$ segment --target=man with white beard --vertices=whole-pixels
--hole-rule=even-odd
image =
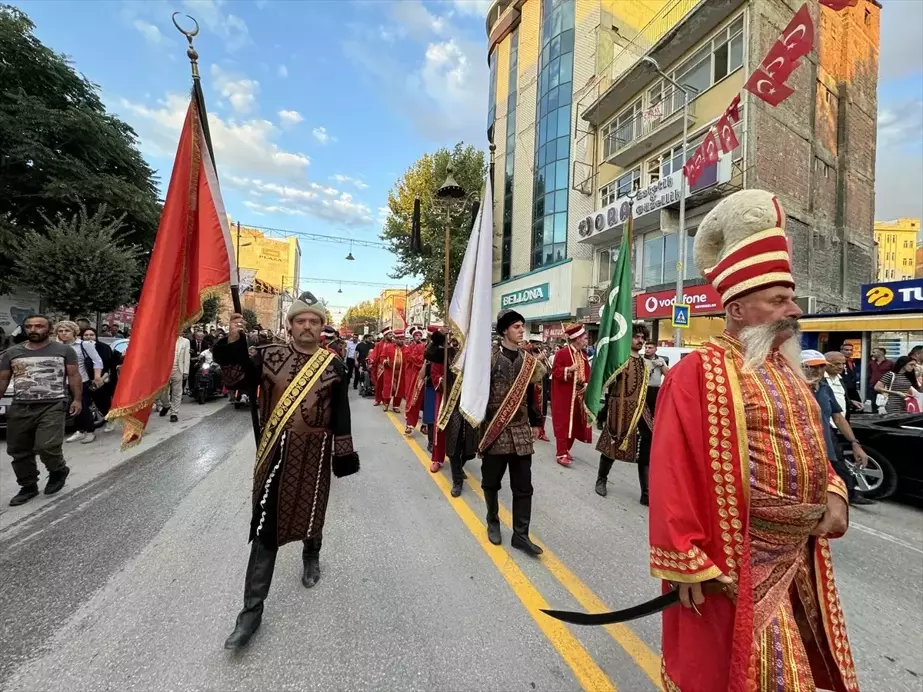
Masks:
[[[828,539],[843,535],[847,527],[847,490],[828,462],[821,411],[801,369],[798,317],[784,214],[776,196],[761,190],[743,190],[724,199],[703,219],[695,239],[695,262],[721,296],[726,312],[726,331],[673,366],[659,394],[650,469],[650,555],[652,575],[662,579],[665,592],[676,588],[682,605],[663,612],[663,676],[665,689],[685,692],[831,690],[859,690],[833,575]]]

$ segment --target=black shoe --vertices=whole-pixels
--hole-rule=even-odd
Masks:
[[[487,507],[486,523],[487,525],[487,534],[489,542],[494,545],[501,545],[502,539],[499,518],[499,503],[497,491],[493,491],[484,489],[484,496]]]
[[[263,604],[269,592],[273,574],[277,551],[268,549],[257,539],[251,543],[251,552],[245,582],[244,608],[237,617],[235,629],[227,639],[224,645],[225,649],[240,649],[246,646],[260,626],[263,610]]]
[[[37,484],[32,484],[30,485],[22,486],[17,494],[10,500],[9,505],[12,506],[18,506],[24,504],[39,494],[38,488]]]
[[[173,423],[178,422],[178,415],[174,414],[173,414],[171,415],[170,416],[170,422]]]
[[[596,480],[595,492],[602,497],[607,497],[607,483],[608,475],[615,461],[601,454],[599,464],[597,482]]]
[[[649,506],[649,498],[647,494],[642,494],[639,500],[639,503],[643,506]]]
[[[595,488],[595,492],[600,496],[605,497],[607,496],[607,483],[606,479],[598,478],[596,482]]]
[[[316,538],[304,541],[303,556],[303,562],[304,568],[302,578],[302,583],[305,588],[311,588],[316,585],[320,577],[319,558],[319,554],[321,546],[321,537]]]
[[[451,496],[457,498],[462,494],[463,484],[463,480],[453,480],[453,483],[451,491]]]
[[[533,556],[538,556],[543,553],[543,549],[532,542],[528,536],[514,533],[511,539],[511,546]]]
[[[168,413],[169,412],[171,407],[170,406],[166,406],[160,410],[159,415],[161,417],[165,417]]]
[[[857,495],[851,499],[850,498],[849,504],[852,505],[862,506],[873,505],[877,504],[876,501],[870,499],[860,495]]]
[[[50,473],[47,483],[44,490],[44,494],[51,495],[60,491],[64,486],[70,471],[69,467],[65,466],[61,469]]]

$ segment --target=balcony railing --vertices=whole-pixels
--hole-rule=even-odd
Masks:
[[[677,89],[670,87],[657,94],[656,99],[647,100],[648,96],[643,100],[644,108],[629,119],[619,123],[615,129],[611,129],[603,138],[604,160],[609,161],[634,145],[651,136],[661,132],[666,139],[675,136],[673,131],[675,124],[682,128],[683,93]],[[694,123],[695,115],[695,93],[691,94],[688,112],[690,120]]]

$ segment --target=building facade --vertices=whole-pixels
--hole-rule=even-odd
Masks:
[[[384,289],[380,295],[379,306],[380,310],[378,323],[381,330],[389,328],[394,330],[401,329],[405,329],[408,324],[406,314],[407,299],[408,293],[407,289]]]
[[[807,312],[857,308],[858,287],[874,278],[873,201],[876,121],[879,5],[870,0],[838,13],[811,3],[816,29],[815,48],[789,80],[796,93],[774,109],[743,91],[740,123],[736,124],[739,147],[710,167],[686,193],[686,235],[680,242],[678,206],[683,165],[744,84],[800,3],[782,0],[495,0],[487,14],[488,48],[492,75],[488,135],[496,145],[494,190],[496,247],[493,297],[496,308],[516,306],[530,322],[531,331],[547,334],[563,321],[580,320],[594,328],[625,230],[623,206],[634,199],[632,258],[636,318],[650,320],[662,344],[670,341],[669,316],[678,274],[682,273],[693,318],[684,340],[695,344],[723,327],[722,308],[691,262],[694,234],[702,218],[722,197],[744,188],[764,188],[777,194],[786,210],[799,295]],[[690,93],[687,147],[683,152],[683,93],[664,80],[647,58]],[[680,267],[681,242],[686,245],[687,262]]]
[[[901,218],[893,221],[876,221],[874,225],[874,237],[877,248],[877,278],[880,282],[905,280],[915,278],[916,272],[917,241],[920,230],[920,219]]]
[[[434,294],[428,285],[424,284],[408,292],[406,299],[406,316],[408,325],[414,325],[427,326],[441,323],[441,319]]]

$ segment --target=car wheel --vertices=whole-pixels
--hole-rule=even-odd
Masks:
[[[869,489],[863,489],[861,483],[858,488],[868,499],[884,499],[894,494],[898,485],[898,477],[892,464],[882,453],[870,447],[863,447],[868,457],[868,465],[864,468],[856,467],[855,472],[862,477]]]

